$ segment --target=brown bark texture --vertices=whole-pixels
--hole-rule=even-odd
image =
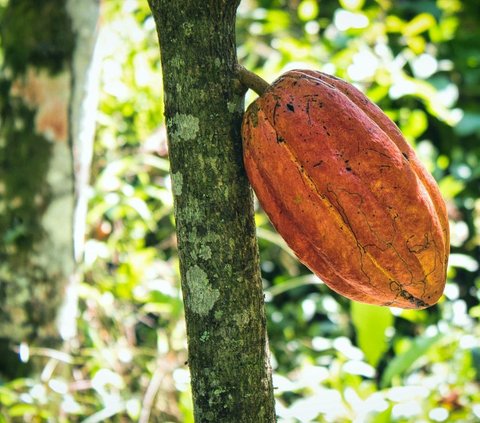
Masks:
[[[168,133],[182,288],[184,298],[195,422],[275,422],[271,373],[269,363],[263,295],[254,222],[252,194],[243,168],[240,129],[244,106],[242,89],[236,77],[235,14],[239,1],[212,0],[208,1],[196,0],[173,2],[166,0],[149,0],[159,35],[165,97],[165,114]]]

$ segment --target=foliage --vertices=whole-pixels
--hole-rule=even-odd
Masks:
[[[270,339],[278,376],[287,376],[278,391],[280,421],[476,421],[479,417],[475,404],[479,394],[477,382],[476,340],[478,311],[478,201],[478,129],[473,123],[475,88],[479,84],[474,55],[474,24],[478,19],[471,2],[441,1],[353,1],[323,2],[304,0],[293,6],[277,1],[259,1],[261,8],[246,10],[241,16],[239,30],[244,24],[249,32],[239,32],[241,60],[269,80],[290,68],[313,68],[333,73],[354,83],[362,89],[394,119],[438,181],[448,204],[452,228],[452,250],[446,295],[439,305],[426,311],[382,310],[345,301],[321,285],[300,266],[296,265],[281,243],[273,242],[272,230],[265,218],[259,218],[264,276],[268,292],[273,294],[267,306],[270,313]],[[461,48],[465,55],[459,54],[459,43],[469,47]]]
[[[355,304],[336,295],[298,263],[259,209],[256,215],[264,278],[279,422],[471,422],[480,420],[479,370],[480,366],[479,319],[480,173],[480,92],[478,4],[474,1],[442,0],[350,0],[328,1],[244,0],[238,9],[238,60],[270,81],[288,68],[309,67],[336,74],[358,85],[394,119],[438,181],[448,204],[452,231],[452,252],[445,295],[439,305],[423,311],[403,311]],[[63,351],[51,351],[38,346],[20,347],[21,357],[35,363],[39,371],[27,379],[3,381],[0,386],[0,421],[53,421],[57,422],[146,421],[149,414],[158,421],[192,422],[185,339],[164,131],[162,124],[162,92],[157,40],[146,2],[131,0],[123,2],[106,2],[101,42],[104,50],[101,105],[98,116],[85,261],[85,277],[81,287],[78,335]]]

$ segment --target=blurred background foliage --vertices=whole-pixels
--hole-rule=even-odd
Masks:
[[[480,305],[480,252],[480,12],[477,0],[243,0],[238,11],[237,36],[239,62],[271,81],[290,68],[314,68],[342,77],[359,87],[394,119],[437,180],[448,205],[452,234],[452,251],[445,294],[438,305],[422,311],[381,308],[351,302],[333,293],[296,260],[257,206],[256,217],[261,255],[279,422],[480,422]],[[103,53],[101,92],[90,194],[90,208],[77,337],[61,352],[34,345],[19,354],[22,360],[34,362],[39,370],[32,377],[0,382],[0,422],[126,422],[130,421],[193,422],[185,335],[176,250],[165,128],[163,124],[162,83],[156,33],[146,0],[107,0],[103,2],[103,19],[99,43]],[[247,103],[255,97],[248,93]]]

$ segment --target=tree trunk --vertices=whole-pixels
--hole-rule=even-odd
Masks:
[[[273,395],[269,362],[263,296],[253,215],[252,194],[243,169],[240,130],[244,104],[242,91],[235,77],[236,56],[235,43],[235,14],[239,1],[215,0],[191,0],[187,1],[149,0],[159,35],[165,96],[165,112],[168,134],[182,285],[185,308],[195,420],[199,422],[275,422]]]
[[[85,171],[88,167],[93,131],[84,124],[88,119],[83,104],[92,97],[85,80],[95,81],[90,70],[99,10],[98,0],[79,1],[71,0],[11,0],[7,6],[0,26],[4,53],[4,60],[0,77],[0,328],[0,355],[3,361],[0,371],[15,376],[14,358],[11,353],[12,344],[23,342],[57,346],[61,337],[66,338],[74,334],[76,304],[74,290],[77,259],[81,256],[83,233],[75,232],[75,223],[84,220],[85,199],[79,194],[86,183]],[[67,302],[64,308],[59,319],[61,304]],[[5,360],[9,355],[13,361]]]

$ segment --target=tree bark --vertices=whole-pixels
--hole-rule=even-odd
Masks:
[[[269,363],[263,295],[255,233],[252,196],[242,164],[240,128],[244,105],[242,88],[236,79],[235,16],[239,1],[215,0],[191,0],[185,1],[149,0],[159,35],[165,97],[165,113],[167,125],[183,296],[184,298],[195,422],[275,422],[271,373]]]
[[[11,345],[21,342],[58,346],[61,339],[74,335],[76,300],[74,289],[77,264],[74,247],[79,259],[84,233],[74,232],[75,223],[85,218],[78,210],[85,207],[85,199],[79,195],[86,182],[84,169],[89,166],[88,158],[93,132],[85,129],[85,114],[82,106],[90,96],[85,85],[85,76],[91,80],[91,60],[99,11],[98,0],[79,2],[72,0],[15,0],[8,3],[0,26],[4,53],[4,59],[0,76],[0,338],[1,371],[15,377],[16,357],[12,357]],[[58,318],[61,306],[67,299],[68,304]],[[9,356],[13,361],[2,360]]]

